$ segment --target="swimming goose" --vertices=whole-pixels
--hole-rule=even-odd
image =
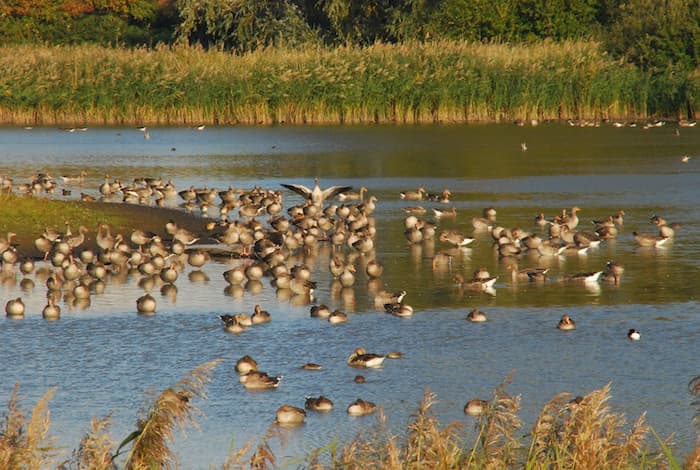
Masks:
[[[663,218],[656,215],[652,217],[652,221],[659,229],[659,236],[666,238],[673,238],[675,234],[675,229],[679,228],[681,224],[670,224]]]
[[[348,317],[346,313],[339,310],[335,310],[328,316],[327,321],[332,324],[337,324],[344,323],[348,321]]]
[[[48,297],[47,304],[42,311],[42,315],[44,319],[49,320],[54,320],[59,318],[61,313],[61,308],[57,305],[55,305],[55,301],[52,297]]]
[[[353,416],[362,416],[374,413],[376,410],[376,404],[358,398],[357,400],[350,404],[347,408],[347,413]]]
[[[277,409],[276,414],[276,421],[279,425],[288,426],[297,426],[303,424],[306,416],[306,412],[303,409],[292,406],[293,405],[284,404]]]
[[[407,317],[412,316],[414,312],[413,307],[407,304],[401,303],[388,303],[384,305],[385,311],[395,316],[402,317]]]
[[[375,295],[374,303],[376,307],[380,308],[387,304],[392,304],[401,303],[406,295],[407,294],[405,290],[400,291],[393,293],[387,292],[389,291],[382,290]]]
[[[473,310],[469,312],[467,316],[467,320],[471,322],[486,322],[487,318],[486,314],[478,309],[473,309]]]
[[[319,305],[315,305],[310,308],[310,317],[316,317],[326,319],[330,317],[331,311],[329,307],[324,304]]]
[[[400,197],[404,200],[408,200],[412,201],[423,200],[427,192],[423,187],[419,187],[418,190],[414,191],[411,190],[400,192]]]
[[[564,210],[564,214],[562,219],[563,223],[567,225],[569,229],[575,229],[579,222],[579,218],[576,213],[581,210],[578,206],[573,206],[568,214]]]
[[[564,331],[570,331],[576,329],[576,325],[573,319],[572,319],[568,316],[570,315],[564,314],[558,323],[557,328]]]
[[[348,357],[347,362],[351,367],[364,368],[376,368],[381,366],[386,356],[373,353],[367,353],[365,349],[360,347],[358,348]]]
[[[136,304],[138,313],[149,315],[154,314],[156,310],[156,300],[148,293],[138,298]]]
[[[337,185],[329,187],[325,189],[321,189],[319,183],[319,178],[314,178],[314,188],[312,189],[300,184],[282,184],[280,185],[299,194],[308,200],[314,205],[318,207],[322,207],[325,200],[333,197],[341,193],[350,191],[353,186],[345,186]]]
[[[236,371],[240,374],[246,374],[249,372],[254,371],[258,369],[258,364],[250,355],[246,355],[237,360],[235,367]]]
[[[456,213],[456,208],[454,206],[448,209],[440,209],[434,208],[432,209],[435,216],[435,217],[439,219],[444,218],[456,218],[457,212]]]
[[[560,282],[568,282],[590,284],[597,283],[604,271],[597,271],[595,272],[583,272],[571,275],[562,276],[559,279]]]
[[[621,226],[623,225],[625,212],[623,211],[625,210],[620,210],[616,213],[618,214],[613,215],[613,220],[616,225]]]
[[[488,291],[492,289],[498,277],[492,277],[484,279],[476,278],[465,280],[462,275],[456,273],[453,280],[459,285],[457,286],[471,290],[482,291]]]
[[[449,243],[455,246],[459,247],[463,247],[468,245],[474,241],[474,238],[468,236],[456,230],[443,230],[438,237],[441,242]]]
[[[271,376],[264,372],[254,370],[241,375],[239,379],[246,389],[253,390],[266,390],[278,387],[282,379],[282,376]]]
[[[465,414],[472,416],[479,416],[483,414],[488,408],[489,404],[487,401],[480,399],[473,399],[466,403],[463,410]]]
[[[666,243],[669,239],[668,237],[658,236],[654,234],[648,233],[641,233],[634,231],[632,233],[634,238],[641,247],[660,247]]]
[[[332,410],[333,406],[333,401],[322,395],[318,397],[307,397],[305,403],[305,408],[309,410],[320,412],[328,412]]]
[[[307,363],[300,367],[304,370],[311,370],[315,371],[323,369],[321,368],[323,367],[319,364],[315,363]]]
[[[6,304],[5,308],[6,314],[8,318],[24,318],[25,310],[25,305],[20,296],[19,298],[9,300]]]
[[[381,277],[383,270],[383,266],[380,262],[375,259],[371,259],[373,260],[368,261],[365,268],[365,272],[370,279],[373,279]]]
[[[362,186],[359,191],[359,193],[349,192],[341,192],[337,194],[339,201],[364,201],[364,195],[368,189],[364,186]]]
[[[517,264],[508,265],[507,269],[511,271],[513,281],[523,280],[527,280],[533,282],[544,282],[547,278],[547,274],[550,268],[528,268],[518,269],[518,265]]]
[[[260,305],[256,304],[254,308],[254,312],[251,317],[252,324],[260,324],[267,323],[271,322],[271,316],[268,311],[262,310]]]
[[[493,225],[493,221],[485,218],[474,217],[472,220],[472,224],[473,228],[477,231],[488,231],[492,229]]]
[[[426,213],[428,211],[422,206],[410,206],[412,207],[408,207],[404,208],[404,212],[407,214],[412,215],[422,215]]]
[[[630,340],[636,341],[641,339],[641,335],[639,331],[635,329],[630,329],[627,335]]]

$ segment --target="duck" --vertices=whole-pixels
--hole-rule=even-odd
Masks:
[[[240,374],[246,374],[252,371],[258,371],[258,365],[256,361],[252,357],[248,355],[244,355],[244,356],[237,360],[235,367],[236,371]]]
[[[471,322],[486,322],[487,318],[486,314],[478,309],[473,309],[473,310],[469,312],[467,316],[467,320]]]
[[[6,304],[5,309],[7,318],[24,318],[26,308],[24,303],[20,296],[16,298],[9,300]]]
[[[277,409],[276,414],[276,421],[279,425],[288,426],[297,426],[303,424],[306,416],[306,412],[302,409],[288,404],[284,404]]]
[[[648,233],[642,233],[635,231],[632,232],[635,241],[642,247],[660,247],[664,245],[669,239],[668,237],[659,236],[654,234]]]
[[[347,414],[354,416],[362,416],[371,414],[375,412],[377,408],[375,403],[363,400],[359,398],[347,406]]]
[[[138,313],[150,315],[155,313],[156,309],[156,302],[154,298],[150,294],[146,293],[146,294],[138,298],[136,304]]]
[[[629,329],[628,333],[627,335],[629,339],[633,341],[637,341],[641,339],[641,335],[639,331],[635,329]]]
[[[322,190],[319,183],[319,178],[314,178],[314,188],[312,189],[300,184],[280,184],[284,187],[295,192],[311,202],[314,205],[318,207],[322,207],[325,200],[332,198],[341,193],[349,192],[352,188],[352,186],[335,185]]]
[[[564,331],[570,331],[576,329],[576,325],[573,319],[571,319],[569,315],[565,314],[564,313],[558,323],[557,328]]]
[[[333,408],[333,402],[328,398],[322,395],[318,397],[306,397],[305,404],[305,408],[309,410],[320,412],[330,412]]]
[[[271,322],[271,316],[268,311],[263,310],[259,304],[255,304],[254,311],[251,317],[252,324],[260,324],[267,323]]]
[[[473,399],[466,403],[463,410],[466,415],[473,416],[479,416],[483,414],[489,407],[489,403],[482,399]]]
[[[351,367],[364,368],[376,368],[381,366],[386,356],[373,353],[367,353],[363,347],[358,348],[348,357],[347,362]]]
[[[266,373],[255,370],[241,375],[239,379],[245,388],[249,390],[266,390],[276,388],[278,388],[283,376],[271,376]]]

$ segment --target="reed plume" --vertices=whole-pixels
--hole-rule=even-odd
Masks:
[[[697,434],[695,446],[685,460],[685,468],[690,469],[700,469],[700,374],[692,379],[688,384],[688,389],[690,393],[694,398],[691,404],[695,407],[696,410],[694,418],[694,422]]]
[[[90,430],[83,438],[78,447],[74,452],[72,461],[77,469],[84,470],[116,470],[116,466],[113,462],[114,441],[108,433],[108,429],[111,425],[111,414],[100,419],[95,417],[91,422]]]
[[[52,387],[37,403],[33,409],[29,422],[19,406],[19,384],[15,384],[8,405],[8,409],[4,421],[0,426],[0,468],[7,469],[37,469],[47,467],[59,453],[53,445],[53,438],[48,437],[50,422],[50,413],[48,409],[48,404],[57,389]]]
[[[127,456],[125,466],[126,470],[144,470],[154,468],[165,469],[174,468],[174,456],[168,445],[168,441],[173,441],[173,433],[176,426],[183,430],[187,424],[196,425],[195,415],[201,411],[192,404],[194,397],[206,398],[205,389],[205,384],[210,381],[213,368],[223,360],[217,359],[198,366],[186,374],[176,385],[161,392],[156,398],[146,417],[137,421],[137,429],[121,443],[120,448],[127,444],[133,443]]]

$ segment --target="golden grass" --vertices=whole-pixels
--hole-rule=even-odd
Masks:
[[[356,47],[287,49],[273,48],[240,55],[186,46],[127,49],[92,46],[0,46],[0,93],[3,98],[0,108],[0,123],[31,125],[217,124],[410,123],[488,121],[505,121],[513,119],[624,118],[647,117],[647,101],[652,89],[649,77],[630,65],[612,60],[598,43],[590,41],[546,42],[516,45],[441,41],[431,43],[377,44],[362,48]],[[671,103],[665,112],[679,112],[680,103]]]
[[[512,396],[505,390],[509,377],[494,392],[486,410],[475,425],[476,436],[471,446],[464,440],[462,424],[457,422],[442,426],[432,412],[437,396],[427,389],[403,435],[393,435],[386,431],[386,418],[380,410],[376,427],[362,433],[338,450],[335,442],[312,453],[301,463],[277,462],[270,441],[282,437],[273,423],[256,446],[253,438],[226,459],[221,469],[265,469],[296,465],[304,468],[408,470],[429,469],[501,469],[510,468],[541,469],[606,469],[679,468],[667,442],[656,438],[661,450],[655,450],[646,439],[649,432],[657,436],[644,420],[644,414],[627,430],[624,415],[612,411],[610,404],[610,384],[574,399],[567,393],[558,394],[543,407],[530,433],[524,436],[520,431],[522,423],[517,414],[520,408],[520,398]],[[176,464],[167,443],[173,440],[173,428],[195,423],[192,401],[195,397],[205,398],[204,387],[219,360],[213,360],[192,370],[177,384],[158,395],[147,416],[138,422],[138,429],[119,446],[132,445],[123,469],[174,468]],[[19,408],[18,386],[15,386],[3,421],[0,425],[0,469],[29,469],[48,468],[58,454],[48,436],[49,422],[48,404],[54,392],[54,388],[40,399],[28,420]],[[107,431],[111,422],[108,416],[102,419],[93,419],[91,429],[74,452],[72,460],[59,464],[58,469],[105,470],[117,469],[112,452],[114,444]],[[698,469],[699,441],[686,459],[683,469]],[[700,375],[688,384],[691,394],[700,396]]]
[[[185,425],[196,425],[195,416],[199,411],[193,404],[192,400],[197,397],[206,399],[204,384],[210,381],[213,368],[223,360],[217,359],[203,364],[190,371],[173,387],[165,390],[159,394],[146,417],[138,420],[137,430],[119,446],[124,446],[126,442],[131,442],[131,448],[127,456],[125,466],[126,470],[138,470],[174,468],[174,456],[168,446],[168,442],[173,440],[176,426],[184,430]]]
[[[58,453],[57,449],[53,446],[53,439],[49,437],[50,414],[48,410],[48,404],[55,392],[55,388],[50,389],[37,403],[32,411],[31,418],[27,421],[26,417],[19,407],[19,385],[16,383],[8,404],[8,410],[3,423],[0,424],[0,469],[38,469],[46,467]]]

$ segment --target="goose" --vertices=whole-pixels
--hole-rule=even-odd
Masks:
[[[395,316],[402,317],[407,317],[412,316],[414,312],[413,307],[407,304],[401,303],[388,303],[384,305],[385,311]]]
[[[641,335],[639,331],[635,329],[630,329],[627,335],[630,340],[636,341],[641,339]]]
[[[148,293],[138,298],[136,304],[138,313],[149,315],[154,314],[156,310],[156,300]]]
[[[569,229],[575,229],[579,222],[579,218],[576,213],[581,210],[578,206],[573,206],[568,214],[564,211],[563,223],[567,225]]]
[[[262,310],[261,306],[256,304],[254,308],[254,312],[251,317],[252,324],[260,324],[267,323],[271,322],[271,316],[268,311]]]
[[[486,314],[478,309],[474,309],[468,313],[467,318],[468,321],[473,322],[479,323],[488,321],[487,320],[487,318]]]
[[[511,271],[511,275],[514,282],[521,280],[528,280],[534,282],[539,281],[543,281],[547,279],[547,274],[550,268],[528,268],[518,269],[517,263],[513,263],[515,264],[508,265],[507,269]]]
[[[623,211],[625,210],[620,210],[614,215],[613,216],[613,220],[616,225],[621,226],[623,225],[625,212]]]
[[[485,218],[476,217],[472,218],[472,227],[477,231],[488,231],[492,229],[493,225],[493,221]]]
[[[559,278],[559,282],[568,282],[590,284],[597,283],[604,271],[597,271],[595,272],[583,272],[571,275],[563,276]]]
[[[19,298],[9,300],[6,304],[5,309],[7,318],[24,318],[25,310],[25,305],[21,297],[17,297]]]
[[[329,307],[324,304],[319,305],[315,305],[311,307],[310,312],[310,317],[316,317],[326,319],[330,317],[331,311]]]
[[[105,179],[103,183],[99,186],[99,191],[104,197],[108,196],[112,194],[112,187],[110,183],[109,182],[109,175],[105,175]],[[83,194],[82,192],[81,195]]]
[[[423,200],[425,195],[427,194],[426,190],[423,187],[419,187],[417,191],[412,191],[412,190],[400,192],[401,199],[405,200],[414,201]]]
[[[62,179],[64,183],[80,183],[84,182],[85,177],[88,175],[87,171],[83,170],[82,170],[79,175],[61,175],[61,179]]]
[[[315,371],[323,369],[321,368],[323,367],[319,364],[315,363],[307,363],[300,367],[304,370],[313,370]]]
[[[277,409],[276,414],[276,421],[279,425],[288,426],[297,426],[303,424],[306,416],[305,410],[292,406],[293,405],[284,404]]]
[[[373,260],[368,261],[365,268],[365,272],[370,279],[375,279],[381,277],[383,270],[383,266],[380,262],[375,259],[371,259]]]
[[[240,374],[246,374],[249,372],[258,370],[258,364],[250,355],[246,355],[237,360],[235,367],[236,371]]]
[[[461,274],[455,274],[454,280],[460,287],[465,288],[470,290],[485,291],[492,289],[498,277],[492,277],[483,279],[477,278],[473,278],[466,281]]]
[[[377,409],[376,404],[358,398],[357,400],[348,405],[347,409],[347,413],[353,416],[362,416],[374,413]]]
[[[327,319],[328,323],[335,324],[344,323],[348,321],[348,317],[346,313],[339,310],[336,310],[331,313]]]
[[[364,368],[376,368],[381,366],[386,356],[373,353],[367,353],[363,347],[358,348],[348,357],[347,362],[351,367]]]
[[[435,217],[439,219],[444,218],[456,218],[457,213],[455,207],[452,207],[448,209],[440,209],[434,208],[432,209],[435,216]]]
[[[483,414],[487,409],[488,411],[489,404],[487,401],[480,399],[473,399],[466,403],[463,410],[465,414],[472,416],[479,416]]]
[[[673,238],[675,235],[675,229],[680,227],[680,224],[668,224],[664,218],[656,215],[652,217],[652,221],[659,229],[659,235],[664,238]]]
[[[256,371],[250,371],[241,375],[239,380],[247,390],[264,390],[278,388],[283,376],[271,376],[264,372]]]
[[[448,243],[457,247],[464,247],[470,244],[474,241],[474,238],[466,235],[456,230],[444,230],[439,234],[439,239],[441,242]]]
[[[404,208],[404,212],[409,215],[422,215],[426,213],[428,211],[422,206],[410,206],[412,207],[408,207]]]
[[[392,293],[382,290],[375,295],[374,303],[376,307],[380,308],[387,304],[393,304],[402,303],[403,299],[408,293],[404,290]]]
[[[54,299],[52,297],[48,297],[47,304],[42,311],[42,315],[44,319],[49,320],[55,320],[59,318],[61,313],[61,310],[59,306],[55,305]]]
[[[668,237],[658,236],[654,234],[646,233],[641,233],[634,231],[632,233],[634,238],[641,247],[660,247],[664,245],[669,239]]]
[[[319,412],[328,412],[332,410],[333,406],[333,401],[322,395],[318,397],[306,397],[305,406],[306,409]]]
[[[362,186],[359,191],[359,193],[349,192],[340,192],[337,196],[340,201],[364,201],[364,195],[368,189],[364,186]]]
[[[565,314],[564,313],[558,323],[557,328],[564,331],[570,331],[576,329],[576,325],[573,319],[571,319],[569,315]]]
[[[329,199],[341,193],[350,191],[353,186],[345,186],[337,185],[322,189],[319,184],[319,178],[314,178],[314,188],[312,189],[300,184],[282,184],[280,185],[299,194],[309,201],[314,205],[321,208],[326,199]]]

